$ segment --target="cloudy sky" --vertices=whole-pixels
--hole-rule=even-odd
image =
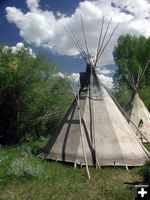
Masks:
[[[108,35],[119,21],[119,26],[107,48],[98,64],[104,66],[114,64],[112,53],[115,44],[119,35],[128,33],[138,35],[142,34],[147,37],[150,36],[150,1],[148,0],[95,0],[52,0],[0,0],[0,43],[6,43],[14,46],[19,42],[26,41],[31,44],[32,49],[36,51],[40,49],[44,50],[60,67],[61,72],[62,71],[78,72],[83,69],[84,63],[78,56],[78,51],[74,46],[64,29],[64,25],[69,25],[76,36],[84,47],[82,30],[81,25],[80,14],[82,15],[89,48],[92,55],[94,55],[96,50],[101,21],[104,14],[105,19],[104,28],[106,26],[112,16],[112,23],[108,33]],[[103,75],[107,76],[105,69]]]

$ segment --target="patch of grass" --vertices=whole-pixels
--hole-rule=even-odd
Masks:
[[[44,140],[40,140],[24,144],[19,146],[0,148],[0,157],[4,159],[0,163],[0,199],[3,200],[50,200],[48,199],[55,200],[86,200],[84,199],[93,200],[130,200],[134,199],[135,192],[134,187],[134,183],[138,182],[142,182],[142,176],[140,175],[140,171],[143,167],[137,167],[133,168],[128,171],[123,166],[122,168],[118,167],[102,167],[102,169],[96,169],[93,167],[89,168],[91,175],[90,181],[87,177],[86,170],[87,169],[83,168],[72,169],[74,168],[72,166],[64,165],[61,163],[43,161],[39,159],[33,154],[30,152],[37,150],[45,145],[46,141]],[[19,177],[13,176],[7,176],[8,170],[12,161],[18,158],[21,152],[26,152],[30,155],[27,159],[35,166],[41,166],[44,171],[44,173],[40,176],[35,177],[33,176],[28,177],[24,176]]]
[[[150,152],[150,144],[146,144],[146,142],[144,145],[146,149]]]

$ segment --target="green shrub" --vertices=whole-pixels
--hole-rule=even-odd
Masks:
[[[23,48],[15,54],[12,53],[11,49],[5,52],[0,47],[0,144],[5,145],[9,145],[25,141],[36,139],[40,136],[46,136],[51,133],[55,130],[67,107],[72,98],[70,85],[68,79],[54,76],[58,71],[57,66],[52,63],[43,55],[36,55],[36,57],[31,56],[27,50]]]
[[[0,156],[0,162],[5,161],[3,160],[8,160],[9,157],[7,156]]]
[[[144,182],[150,184],[150,160],[146,162],[143,169],[142,174],[143,174]]]
[[[33,177],[37,177],[42,175],[44,171],[42,167],[40,165],[36,165],[32,163],[29,159],[29,154],[26,152],[22,152],[19,158],[17,158],[10,163],[10,167],[9,167],[7,175],[8,174],[9,176],[14,175],[12,176],[23,177],[28,177],[26,178]]]

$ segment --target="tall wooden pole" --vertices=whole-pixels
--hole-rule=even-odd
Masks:
[[[83,134],[82,123],[81,116],[80,107],[78,106],[79,115],[79,120],[80,128],[81,140],[83,151],[85,161],[87,174],[89,179],[92,178],[90,176],[90,172],[89,171],[87,159],[85,147]],[[79,89],[78,91],[78,104],[79,106],[80,105],[79,102]]]
[[[97,169],[97,165],[100,169],[100,165],[97,157],[96,145],[95,140],[96,142],[95,133],[94,119],[94,115],[93,100],[93,78],[92,69],[93,71],[92,67],[95,67],[91,65],[91,71],[90,80],[90,84],[91,90],[90,88],[91,94],[90,98],[91,104],[92,118],[92,131],[93,143],[95,154],[96,167]]]

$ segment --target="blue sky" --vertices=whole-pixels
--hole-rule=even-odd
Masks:
[[[0,0],[0,44],[7,44],[13,46],[15,46],[18,42],[22,42],[25,40],[20,36],[19,31],[19,29],[13,24],[8,21],[6,17],[6,7],[15,7],[20,9],[25,12],[28,12],[29,10],[28,8],[25,0]],[[35,46],[31,44],[32,50],[36,52],[40,51],[39,52],[43,51],[52,61],[53,62],[57,64],[62,72],[78,72],[84,70],[84,63],[81,59],[70,56],[61,55],[55,54],[53,54],[49,51],[40,47],[35,47]],[[43,0],[39,2],[39,4],[41,9],[44,10],[48,9],[53,10],[54,13],[58,12],[58,11],[62,13],[67,13],[68,16],[72,15],[77,7],[78,7],[80,0]]]
[[[18,42],[23,40],[23,38],[19,36],[19,31],[17,27],[13,24],[9,23],[6,17],[6,7],[10,6],[11,7],[15,6],[15,7],[20,9],[23,11],[28,12],[29,10],[28,8],[25,0],[0,0],[0,31],[1,29],[0,43],[6,43],[14,45]],[[54,11],[55,12],[59,11],[63,13],[67,13],[67,15],[72,15],[77,7],[78,7],[80,0],[43,0],[39,2],[41,9],[46,10],[44,9],[49,9]]]
[[[122,34],[133,34],[138,36],[141,35],[148,37],[150,36],[150,2],[147,0],[133,0],[135,1],[127,0],[126,1],[120,0],[55,0],[0,0],[0,44],[7,44],[14,46],[19,42],[27,41],[31,46],[34,52],[40,51],[44,51],[52,60],[55,63],[60,67],[60,71],[67,72],[73,72],[77,73],[85,69],[85,64],[79,57],[78,51],[64,30],[64,25],[69,25],[79,41],[80,41],[82,46],[85,48],[81,25],[80,13],[82,15],[84,22],[85,30],[89,48],[92,55],[95,55],[100,27],[100,23],[104,15],[105,18],[104,29],[106,27],[111,17],[113,18],[111,26],[108,32],[108,36],[119,21],[119,26],[107,48],[98,64],[103,69],[99,71],[107,81],[112,81],[112,77],[109,77],[111,69],[113,70],[114,62],[112,54],[115,43],[116,44],[118,37]]]

